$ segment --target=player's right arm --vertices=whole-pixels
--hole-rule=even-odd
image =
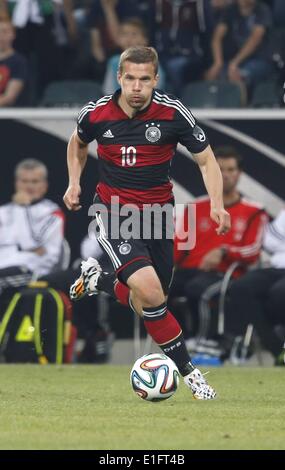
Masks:
[[[81,209],[80,200],[81,189],[80,184],[80,178],[86,163],[88,154],[88,143],[83,142],[78,136],[76,129],[70,138],[67,149],[67,161],[69,180],[69,184],[67,189],[63,198],[65,204],[69,210],[77,211],[77,210]]]
[[[88,144],[96,138],[96,126],[91,122],[90,117],[96,107],[96,103],[91,101],[83,107],[79,113],[77,121],[77,126],[70,138],[67,149],[67,162],[69,178],[69,185],[63,198],[65,204],[69,210],[76,211],[81,209],[80,200],[81,189],[80,184],[80,178],[87,161],[88,151]]]

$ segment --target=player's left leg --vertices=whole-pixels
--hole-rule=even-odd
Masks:
[[[161,338],[154,338],[166,355],[172,358],[178,366],[179,357],[181,361],[178,367],[181,373],[184,377],[184,382],[192,391],[194,399],[211,399],[215,397],[216,393],[213,388],[209,385],[200,371],[192,364],[190,356],[186,348],[182,331],[180,325],[167,307],[167,314],[164,326],[160,322],[158,318],[155,326],[155,321],[151,322],[147,325],[145,319],[145,325],[148,332],[152,337],[150,330],[156,327],[158,332],[162,331],[164,327],[169,328],[169,338],[162,345]],[[150,252],[154,268],[160,280],[163,291],[165,295],[165,299],[167,299],[173,276],[173,239],[164,238],[157,240],[151,240],[148,247]]]

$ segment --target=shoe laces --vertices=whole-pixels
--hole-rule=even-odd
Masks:
[[[191,384],[192,385],[193,385],[200,388],[209,387],[211,388],[207,382],[207,381],[204,376],[210,373],[208,371],[202,374],[202,372],[198,370],[196,373],[191,376],[190,374],[189,380]]]
[[[82,271],[87,271],[91,269],[91,268],[95,268],[96,266],[96,264],[92,258],[88,258],[88,260],[84,261],[84,259],[81,263],[81,267]]]

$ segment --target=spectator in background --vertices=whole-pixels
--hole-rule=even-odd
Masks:
[[[224,13],[224,11],[229,5],[233,4],[235,0],[211,0],[211,6],[213,11],[213,15],[215,24],[219,22],[221,20],[220,19]]]
[[[58,22],[58,13],[61,8],[65,14],[66,29],[69,36],[74,41],[76,37],[76,27],[72,12],[73,0],[46,0],[42,1],[34,0],[5,0],[7,10],[12,22],[16,29],[15,50],[26,56],[33,68],[31,75],[31,91],[35,94],[31,97],[31,101],[36,101],[41,95],[46,85],[52,81],[60,78],[58,46],[62,38]]]
[[[231,285],[228,296],[228,302],[226,305],[225,323],[226,333],[235,336],[244,335],[247,325],[252,324],[260,339],[262,346],[272,353],[275,358],[275,365],[284,365],[284,328],[282,337],[280,337],[275,329],[276,324],[285,326],[285,209],[283,209],[274,221],[266,227],[263,245],[265,249],[271,254],[270,263],[270,267],[251,271]]]
[[[15,192],[11,202],[0,207],[0,274],[2,288],[6,283],[2,279],[8,276],[20,275],[17,279],[25,284],[32,274],[39,276],[49,273],[57,266],[61,255],[64,232],[64,218],[63,213],[55,203],[45,198],[48,188],[48,174],[46,166],[40,161],[33,159],[26,159],[19,163],[15,170]],[[27,274],[26,279],[20,277],[23,272]]]
[[[139,18],[131,18],[129,19],[123,20],[119,27],[119,32],[117,38],[117,43],[120,48],[120,53],[130,47],[139,46],[148,46],[148,39],[146,30],[142,22]],[[107,69],[103,86],[103,90],[105,94],[113,94],[119,86],[118,84],[117,77],[118,68],[119,64],[120,54],[116,54],[109,59],[107,65]],[[161,67],[159,67],[158,76],[159,74],[159,79],[158,88],[164,88],[165,84],[164,73]]]
[[[27,75],[28,73],[26,61],[24,57],[13,49],[13,43],[15,36],[14,29],[9,19],[0,19],[0,107],[17,106],[25,104],[25,87],[27,80]]]
[[[77,48],[78,44],[78,30],[76,20],[74,15],[73,6],[74,0],[53,0],[53,34],[55,41],[55,48],[58,79],[64,79],[71,78],[72,73],[70,71],[73,67],[73,63],[76,59],[76,55],[80,53]]]
[[[73,0],[73,12],[72,10],[73,17],[76,23],[76,27],[78,35],[78,44],[80,44],[80,55],[85,54],[85,55],[90,53],[90,36],[88,28],[88,18],[91,4],[93,0]]]
[[[208,80],[213,80],[221,78],[226,74],[228,79],[239,84],[244,92],[251,91],[252,87],[259,81],[264,79],[269,76],[273,69],[272,65],[266,51],[267,43],[267,34],[272,24],[272,17],[271,12],[268,6],[256,0],[237,0],[237,3],[229,7],[224,13],[220,19],[214,31],[212,42],[213,65],[206,71],[205,78]]]
[[[187,208],[183,220],[177,226],[177,232],[175,240],[175,260],[176,268],[169,301],[174,304],[175,298],[186,295],[192,321],[192,331],[188,331],[188,335],[194,336],[203,326],[200,321],[204,314],[201,300],[209,295],[209,300],[219,293],[221,280],[229,267],[233,262],[238,261],[242,265],[235,271],[235,277],[239,276],[258,260],[260,254],[263,229],[268,218],[261,206],[242,197],[237,188],[241,172],[241,158],[235,147],[220,147],[214,151],[223,176],[223,197],[225,208],[230,214],[232,222],[231,230],[221,238],[216,234],[215,227],[208,215],[209,211],[210,201],[207,196],[196,199],[196,245],[190,252],[179,250],[179,244],[183,239],[180,234],[182,229],[182,233],[186,234],[194,228],[188,226]],[[201,336],[212,337],[217,330],[216,326],[215,303],[209,312],[210,318],[206,318],[205,327],[206,331],[201,332]]]
[[[213,23],[212,9],[209,0],[163,0],[155,2],[154,17],[156,21],[156,30],[155,39],[161,62],[169,80],[173,93],[180,95],[182,89],[188,82],[200,79],[209,61],[209,54],[208,45],[210,41],[212,31]]]
[[[273,16],[274,24],[279,27],[285,28],[285,4],[284,0],[273,0]]]
[[[91,6],[92,0],[73,0],[73,14],[75,18],[78,28],[81,29],[86,27],[88,14],[90,6]]]
[[[92,64],[90,72],[93,78],[97,80],[103,80],[106,69],[106,61],[115,53],[120,51],[117,42],[117,37],[119,25],[121,21],[127,18],[139,16],[136,0],[93,0],[90,10],[88,25],[90,29],[91,44]]]

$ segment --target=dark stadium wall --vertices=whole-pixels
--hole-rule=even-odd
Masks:
[[[264,204],[271,216],[275,216],[284,204],[285,192],[284,121],[283,119],[253,119],[201,120],[202,127],[207,131],[212,147],[228,144],[235,145],[244,157],[244,173],[241,179],[240,189],[243,194]],[[15,165],[24,158],[33,157],[41,160],[48,166],[50,183],[48,196],[64,208],[62,198],[67,185],[66,152],[67,140],[74,127],[74,120],[56,120],[51,117],[38,119],[32,117],[27,121],[11,119],[0,119],[1,157],[0,188],[0,204],[9,201],[13,190],[13,176]],[[64,209],[67,221],[66,230],[66,236],[72,248],[73,258],[79,256],[79,244],[87,232],[89,222],[88,213],[97,181],[97,161],[93,158],[89,158],[82,180],[82,203],[83,207],[78,213],[71,213]],[[177,154],[173,161],[172,168],[172,174],[175,183],[178,202],[186,202],[192,198],[205,193],[203,184],[198,167],[193,161],[188,151],[183,147],[179,145]],[[97,152],[91,147],[90,151],[93,157]]]

